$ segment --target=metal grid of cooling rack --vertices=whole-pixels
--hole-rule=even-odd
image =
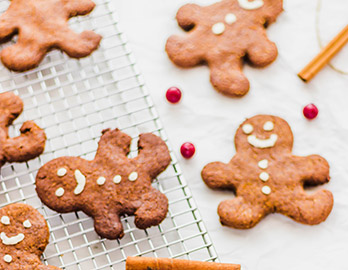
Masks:
[[[0,66],[0,92],[13,91],[23,99],[25,106],[24,112],[10,129],[10,136],[19,136],[19,127],[25,120],[33,120],[45,130],[48,138],[45,153],[37,159],[25,163],[7,164],[1,168],[0,193],[0,207],[16,202],[24,202],[33,206],[41,212],[47,220],[51,234],[50,242],[43,256],[44,262],[67,270],[78,269],[124,269],[126,256],[140,256],[167,257],[211,261],[217,260],[217,256],[173,153],[171,166],[155,181],[154,186],[166,195],[170,200],[169,214],[162,224],[144,231],[135,228],[132,216],[121,219],[125,229],[125,237],[118,241],[101,240],[94,231],[92,219],[82,213],[58,214],[42,205],[36,194],[34,185],[36,172],[42,165],[52,159],[65,155],[81,156],[88,159],[93,159],[97,146],[103,128],[117,127],[133,137],[130,156],[136,155],[138,134],[145,132],[152,132],[167,141],[166,136],[125,39],[119,28],[114,8],[111,0],[96,0],[97,7],[90,16],[73,18],[70,22],[73,29],[79,32],[91,28],[104,37],[99,50],[87,58],[79,60],[70,59],[58,51],[52,51],[36,70],[20,74],[11,72]],[[9,0],[0,0],[0,13],[8,7]],[[5,43],[2,47],[10,45]]]

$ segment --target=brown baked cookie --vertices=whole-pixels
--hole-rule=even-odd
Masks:
[[[70,57],[77,58],[81,58],[89,55],[98,48],[101,38],[101,36],[91,31],[85,31],[79,34],[76,33],[69,28],[68,19],[75,16],[84,15],[88,14],[94,9],[95,5],[91,0],[12,0],[8,9],[0,18],[0,41],[4,42],[10,39],[18,33],[18,39],[17,43],[2,50],[1,55],[1,59],[4,65],[11,70],[18,71],[25,71],[37,67],[44,57],[47,52],[53,49],[59,49],[67,53]]]
[[[41,167],[36,178],[36,190],[42,202],[55,211],[63,213],[81,210],[93,218],[96,232],[102,237],[113,239],[121,238],[124,234],[122,225],[120,221],[120,215],[135,215],[135,224],[138,228],[143,229],[160,224],[167,214],[168,210],[168,200],[166,196],[151,186],[152,181],[167,168],[171,160],[167,146],[161,138],[149,133],[141,134],[138,144],[139,152],[138,156],[131,159],[127,157],[130,150],[131,137],[117,129],[113,130],[108,129],[103,131],[94,161],[88,161],[78,157],[62,157],[54,160]]]
[[[40,257],[48,244],[49,238],[49,232],[47,224],[44,218],[37,210],[30,206],[25,204],[18,203],[6,206],[0,209],[0,269],[13,270],[58,270],[59,268],[42,264]]]
[[[202,178],[210,188],[230,190],[235,193],[236,198],[222,202],[219,206],[218,213],[222,224],[228,226],[240,229],[246,229],[254,227],[261,219],[270,213],[281,213],[303,224],[316,225],[326,220],[333,207],[333,196],[331,192],[326,190],[321,190],[308,194],[304,191],[304,186],[317,186],[330,182],[329,165],[325,159],[317,155],[302,157],[292,155],[293,137],[292,132],[287,122],[278,117],[266,115],[259,115],[245,121],[238,129],[235,138],[236,154],[228,164],[217,162],[208,164],[202,171]]]
[[[21,134],[20,136],[13,138],[9,138],[8,133],[8,128],[12,123],[23,111],[23,102],[19,97],[10,92],[0,93],[0,167],[7,162],[24,162],[37,157],[44,152],[46,137],[45,132],[32,121],[28,121],[24,122],[20,130]]]
[[[168,40],[166,46],[166,50],[171,60],[177,65],[181,67],[192,67],[204,63],[209,65],[211,72],[211,81],[214,87],[223,94],[230,96],[244,96],[249,90],[249,82],[242,71],[243,59],[247,60],[253,65],[257,67],[263,67],[273,62],[276,58],[278,53],[276,45],[268,39],[265,28],[270,24],[274,22],[283,9],[283,0],[223,0],[212,5],[203,7],[193,4],[188,4],[182,7],[178,12],[176,17],[180,27],[187,31],[186,36],[171,36]]]

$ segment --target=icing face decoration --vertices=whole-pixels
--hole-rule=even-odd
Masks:
[[[75,170],[75,174],[74,172],[76,183],[77,181],[77,185],[74,191],[74,194],[77,195],[81,194],[83,191],[85,187],[86,183],[86,177],[82,174],[80,170]]]
[[[20,233],[15,236],[11,237],[8,237],[5,232],[1,232],[0,237],[4,245],[15,245],[19,243],[24,240],[25,237],[24,234]]]
[[[3,258],[6,263],[11,263],[12,261],[12,256],[7,254],[3,257]]]
[[[67,171],[65,168],[60,168],[59,170],[58,168],[57,175],[60,177],[62,177],[66,175]]]
[[[97,180],[97,184],[101,186],[105,184],[106,180],[106,178],[104,177],[99,177]]]
[[[249,135],[250,134],[252,133],[254,129],[252,125],[250,124],[244,124],[242,128],[243,132],[247,135],[248,135],[248,143],[254,147],[262,149],[274,147],[278,139],[278,135],[276,134],[271,134],[269,138],[267,139],[261,139],[254,135]],[[274,123],[270,121],[268,121],[264,124],[263,129],[265,131],[272,131],[274,128]]]
[[[30,221],[28,220],[26,220],[23,222],[23,226],[26,228],[31,228],[32,225]]]
[[[248,10],[253,10],[261,8],[264,4],[263,0],[238,0],[238,2],[241,8]]]
[[[65,191],[63,188],[58,188],[55,193],[56,196],[58,197],[62,197],[64,195]]]
[[[2,216],[1,219],[1,223],[4,225],[10,225],[10,220],[8,216]]]

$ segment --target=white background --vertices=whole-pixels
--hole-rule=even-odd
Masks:
[[[172,34],[182,32],[177,25],[175,19],[176,10],[188,0],[115,0],[122,28],[129,40],[172,145],[180,158],[179,147],[184,141],[192,141],[198,149],[195,157],[188,161],[181,158],[180,162],[185,177],[192,191],[221,261],[226,262],[241,263],[243,270],[293,270],[348,269],[347,257],[348,251],[348,107],[348,76],[338,73],[327,67],[309,84],[304,83],[295,75],[320,51],[315,32],[315,21],[317,0],[284,0],[284,12],[268,30],[269,38],[278,44],[279,56],[275,63],[263,70],[245,67],[245,71],[251,83],[251,89],[247,96],[235,99],[222,96],[214,90],[209,81],[209,72],[206,66],[185,70],[175,67],[169,60],[164,50],[166,39]],[[230,192],[220,192],[209,190],[201,180],[200,173],[204,165],[213,161],[228,162],[235,153],[233,141],[236,129],[244,119],[261,113],[277,115],[287,120],[292,128],[295,138],[293,154],[301,155],[320,154],[330,162],[332,182],[322,187],[332,191],[335,199],[334,209],[326,222],[312,227],[299,224],[279,214],[270,215],[254,228],[250,230],[242,231],[220,226],[216,210],[220,201],[234,197]],[[325,44],[342,29],[347,22],[348,0],[323,0],[320,29]],[[182,103],[174,106],[167,103],[164,97],[166,89],[174,85],[180,86],[184,93]],[[316,104],[321,112],[315,121],[307,121],[302,115],[303,106],[312,102]],[[348,71],[348,47],[333,60],[336,65]],[[196,0],[195,3],[205,5],[215,2],[206,0]]]

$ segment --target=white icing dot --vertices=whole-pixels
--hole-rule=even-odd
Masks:
[[[136,181],[138,177],[138,176],[137,172],[133,172],[129,175],[128,179],[131,181]]]
[[[262,193],[266,195],[272,194],[271,193],[271,188],[268,186],[263,186],[262,189]]]
[[[268,167],[268,160],[264,159],[265,160],[261,160],[258,164],[259,168],[263,169],[267,169]]]
[[[63,188],[58,188],[55,193],[56,196],[58,197],[62,197],[64,195],[65,191]]]
[[[7,216],[2,216],[1,219],[1,223],[4,225],[10,225],[10,218]]]
[[[247,10],[252,10],[256,9],[261,8],[264,4],[263,0],[238,0],[240,7]]]
[[[3,258],[6,263],[11,263],[12,261],[12,256],[7,254],[3,257]]]
[[[226,15],[225,18],[225,22],[230,25],[231,25],[237,21],[237,18],[235,14],[231,13],[230,13]]]
[[[28,220],[26,220],[23,222],[23,226],[26,228],[31,228],[32,225],[30,221]]]
[[[15,245],[19,243],[24,240],[25,237],[24,234],[20,233],[17,235],[12,237],[8,237],[5,232],[1,232],[0,237],[4,245]]]
[[[266,131],[272,131],[274,128],[274,123],[270,121],[268,121],[264,124],[263,129]]]
[[[243,125],[242,129],[245,134],[247,134],[247,135],[252,133],[253,131],[253,126],[250,124],[247,124]]]
[[[77,184],[77,185],[74,191],[74,194],[77,195],[81,194],[84,190],[86,183],[86,177],[82,174],[80,170],[75,170],[75,172],[74,173]]]
[[[104,177],[99,177],[97,180],[97,184],[100,185],[104,185],[106,181],[106,178]]]
[[[117,184],[121,183],[122,177],[120,175],[116,175],[113,179],[113,181],[116,185]]]
[[[66,175],[67,171],[65,168],[60,168],[59,170],[58,168],[57,175],[60,177],[62,177]]]
[[[270,177],[268,173],[264,172],[262,172],[259,176],[261,180],[265,182],[269,180]]]
[[[224,23],[220,22],[215,24],[212,26],[212,32],[216,35],[220,35],[225,31],[225,27]]]

